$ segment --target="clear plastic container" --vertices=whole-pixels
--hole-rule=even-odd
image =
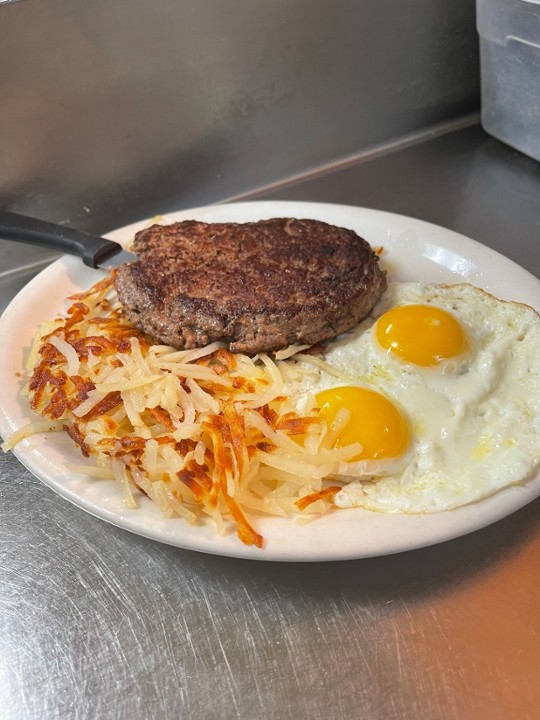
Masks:
[[[482,125],[488,133],[537,160],[540,160],[540,0],[477,0],[477,23],[480,40],[482,101]]]

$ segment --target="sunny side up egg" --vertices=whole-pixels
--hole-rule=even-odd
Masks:
[[[334,443],[337,448],[357,441],[363,449],[351,462],[337,464],[334,475],[347,483],[334,499],[338,507],[360,506],[380,512],[421,513],[448,510],[478,500],[530,477],[540,465],[540,318],[532,307],[501,301],[483,291],[466,284],[443,286],[410,282],[391,284],[370,318],[329,345],[320,364],[306,358],[297,360],[298,373],[290,380],[288,391],[295,395],[300,409],[312,395],[330,428],[347,418]]]

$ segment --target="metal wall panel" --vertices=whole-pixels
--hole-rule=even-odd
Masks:
[[[0,114],[0,206],[99,232],[158,212],[226,199],[355,153],[361,149],[477,109],[479,105],[478,59],[473,0],[294,0],[114,0],[25,0],[0,5],[0,53],[2,110]],[[0,245],[5,270],[7,256]]]

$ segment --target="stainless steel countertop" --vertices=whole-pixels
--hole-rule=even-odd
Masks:
[[[487,529],[437,546],[388,557],[326,564],[279,564],[221,558],[174,549],[121,531],[66,503],[27,472],[12,455],[0,457],[1,526],[0,715],[4,720],[67,718],[216,718],[283,719],[402,718],[407,720],[536,718],[540,699],[540,499]],[[499,250],[540,277],[540,165],[486,136],[477,126],[399,151],[251,196],[360,204],[414,216],[457,230]]]

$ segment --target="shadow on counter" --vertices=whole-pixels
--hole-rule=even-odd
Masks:
[[[319,598],[353,593],[356,599],[377,600],[399,596],[405,600],[414,600],[416,596],[426,597],[427,592],[438,593],[446,586],[459,584],[488,572],[514,554],[540,529],[540,498],[516,512],[485,528],[456,539],[432,546],[392,555],[355,560],[306,563],[261,562],[201,554],[168,546],[160,546],[160,551],[171,566],[180,563],[183,571],[213,576],[216,583],[238,583],[257,586],[258,593],[267,585],[282,592],[285,598],[289,593]],[[156,543],[136,536],[135,541],[144,545]]]

